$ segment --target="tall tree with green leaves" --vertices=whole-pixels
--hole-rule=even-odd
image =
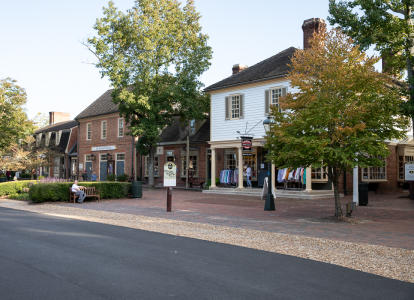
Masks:
[[[342,31],[354,39],[357,44],[361,46],[361,49],[365,50],[374,45],[376,50],[380,52],[386,67],[384,71],[401,78],[405,76],[405,70],[409,89],[407,93],[410,99],[401,106],[404,113],[414,121],[414,10],[414,0],[363,0],[341,1],[330,0],[329,5],[329,11],[331,15],[328,19],[332,25],[337,24],[341,27]]]
[[[13,144],[17,142],[20,138],[24,138],[28,134],[30,134],[33,128],[32,124],[28,119],[23,107],[27,100],[26,93],[24,89],[17,85],[15,80],[8,78],[0,80],[0,153],[5,151]]]
[[[357,164],[362,167],[367,166],[380,166],[384,164],[384,160],[390,153],[385,141],[403,137],[408,123],[408,118],[401,116],[398,108],[402,101],[400,90],[394,87],[388,76],[374,71],[374,65],[379,59],[366,56],[352,40],[339,30],[315,34],[309,49],[296,51],[291,61],[291,70],[288,76],[293,91],[281,100],[282,113],[275,109],[271,110],[276,122],[267,138],[267,147],[271,160],[279,167],[327,167],[328,177],[333,184],[335,203],[335,216],[342,217],[342,211],[338,188],[338,180],[344,170],[350,170]]]
[[[111,1],[103,11],[104,16],[96,21],[94,28],[97,32],[96,36],[88,39],[88,46],[98,59],[97,65],[102,75],[108,77],[114,89],[112,96],[115,103],[119,104],[120,112],[128,122],[131,134],[139,137],[138,148],[141,154],[149,154],[149,184],[154,185],[153,162],[154,152],[161,130],[170,124],[174,115],[180,115],[184,121],[202,118],[204,113],[208,111],[209,98],[201,92],[203,86],[199,79],[200,75],[209,68],[212,53],[211,49],[207,44],[208,37],[201,32],[201,27],[199,23],[200,15],[196,12],[193,1],[189,0],[183,6],[179,0],[136,0],[134,6],[125,12],[118,10]]]

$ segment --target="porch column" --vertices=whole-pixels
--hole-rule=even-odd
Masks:
[[[276,179],[275,166],[272,162],[271,169],[271,177],[272,191],[275,192],[276,190]]]
[[[216,150],[215,148],[211,148],[211,181],[210,188],[216,188]]]
[[[242,148],[240,147],[238,147],[238,172],[239,172],[238,176],[238,180],[239,182],[238,187],[239,189],[243,189],[243,163]]]
[[[312,169],[311,167],[307,167],[306,170],[306,191],[311,191],[312,189],[312,179],[311,175]]]
[[[353,203],[358,206],[359,205],[359,201],[358,180],[358,166],[357,166],[353,168]]]

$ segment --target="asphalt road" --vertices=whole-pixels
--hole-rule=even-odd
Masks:
[[[392,299],[414,299],[414,285],[319,262],[239,247],[95,223],[51,217],[22,211],[0,208],[0,299],[160,299],[167,298],[188,299]]]

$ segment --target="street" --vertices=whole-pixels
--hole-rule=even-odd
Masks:
[[[103,224],[53,217],[22,211],[0,208],[0,299],[160,299],[164,298],[195,299],[349,299],[357,298],[368,299],[412,299],[414,295],[414,284],[407,283],[328,264],[295,257],[211,242]]]

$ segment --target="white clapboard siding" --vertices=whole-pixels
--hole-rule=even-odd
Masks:
[[[288,81],[280,81],[258,86],[246,87],[240,86],[240,89],[230,91],[215,93],[211,95],[211,141],[219,141],[232,140],[236,139],[239,135],[237,131],[244,133],[247,124],[247,128],[253,136],[253,138],[262,138],[265,134],[262,123],[265,118],[265,90],[274,87],[287,87],[289,92],[290,90]],[[225,97],[234,94],[243,94],[244,115],[242,119],[234,120],[226,120],[225,115]],[[250,129],[257,124],[257,126],[251,130]]]

